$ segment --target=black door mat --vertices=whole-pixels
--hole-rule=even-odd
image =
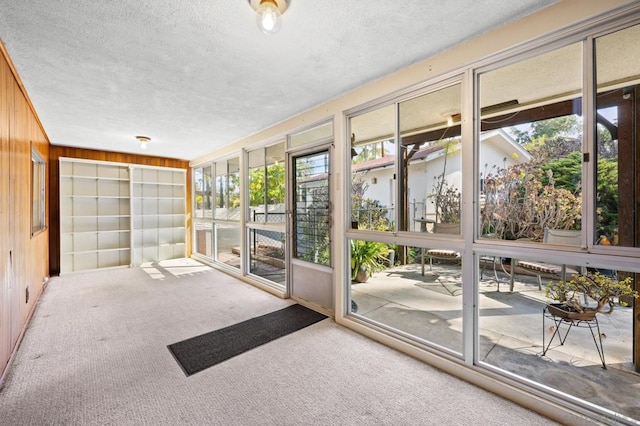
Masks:
[[[182,341],[169,345],[169,349],[187,376],[189,376],[233,357],[327,318],[328,317],[298,304],[294,304],[286,308],[230,326]]]

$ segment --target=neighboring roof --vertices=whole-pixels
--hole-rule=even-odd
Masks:
[[[526,150],[502,129],[482,133],[480,139],[482,143],[491,143],[497,145],[502,151],[507,152],[514,151],[523,161],[527,161],[532,157]],[[351,169],[353,173],[368,171],[381,168],[389,167],[394,165],[395,158],[392,154],[386,156],[366,161],[353,165]],[[439,143],[434,143],[419,150],[411,157],[410,164],[421,160],[429,162],[443,155],[443,144]]]

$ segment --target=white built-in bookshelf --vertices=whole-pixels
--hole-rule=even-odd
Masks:
[[[111,267],[127,266],[185,256],[186,171],[181,169],[163,168],[116,163],[64,158],[60,160],[60,215],[61,273]]]
[[[181,169],[151,168],[134,168],[132,172],[133,234],[133,264],[137,265],[142,263],[182,257],[186,255],[185,243],[186,233],[185,221],[186,207],[186,171]]]

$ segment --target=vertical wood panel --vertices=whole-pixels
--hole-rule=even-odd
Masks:
[[[0,236],[0,372],[4,372],[11,353],[15,348],[42,291],[44,279],[49,275],[48,252],[48,230],[31,236],[31,150],[32,142],[37,148],[46,163],[49,154],[48,141],[4,47],[0,44],[0,147]],[[27,301],[27,289],[30,296]]]
[[[58,275],[60,271],[60,239],[59,216],[59,158],[64,157],[142,165],[178,168],[187,170],[186,203],[187,230],[186,249],[187,256],[191,256],[191,175],[188,161],[183,160],[123,153],[102,151],[61,146],[50,146],[49,151],[49,182],[50,186],[49,199],[50,211],[49,215],[50,233],[49,256],[50,271],[51,275]]]
[[[9,241],[5,236],[9,236],[9,155],[9,99],[7,95],[10,71],[8,66],[3,59],[0,64],[0,237],[0,273],[0,372],[4,371],[11,352],[10,335],[10,315],[8,263],[10,246]]]
[[[25,186],[22,178],[25,167],[24,132],[25,118],[24,107],[20,100],[21,94],[19,90],[14,89],[11,93],[13,106],[10,110],[9,138],[10,144],[10,192],[11,206],[10,225],[12,260],[12,270],[11,274],[12,288],[10,304],[11,304],[11,346],[14,347],[18,340],[21,320],[20,309],[20,295],[24,286],[26,289],[25,264],[25,257],[29,255],[27,248],[28,241],[24,227],[25,202],[30,202],[25,196]]]

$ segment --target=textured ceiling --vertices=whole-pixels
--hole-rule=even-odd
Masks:
[[[212,151],[362,85],[548,5],[557,0],[400,0],[291,0],[279,34],[264,36],[255,25],[255,13],[246,0],[113,0],[105,1],[71,0],[0,0],[0,36],[8,51],[53,144],[190,159]],[[133,136],[142,134],[153,138],[146,151],[141,151]]]

